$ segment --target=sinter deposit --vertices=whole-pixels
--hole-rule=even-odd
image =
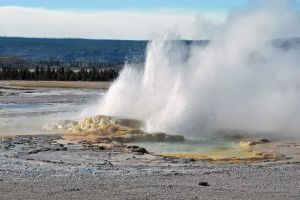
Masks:
[[[58,129],[67,133],[65,134],[76,136],[83,136],[92,137],[98,140],[110,140],[127,143],[130,142],[148,141],[149,142],[159,141],[164,142],[174,142],[183,141],[184,137],[180,135],[170,135],[163,133],[148,133],[141,130],[143,122],[138,120],[132,119],[127,119],[109,116],[99,115],[97,116],[89,117],[79,121],[72,121],[68,120],[62,121],[50,125],[46,128]]]

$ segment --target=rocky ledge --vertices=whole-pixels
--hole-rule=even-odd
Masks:
[[[66,138],[74,137],[72,138],[81,137],[81,141],[84,136],[87,141],[108,142],[112,142],[112,141],[124,143],[139,142],[153,142],[157,141],[164,142],[176,142],[183,141],[184,137],[180,135],[171,135],[164,133],[148,133],[142,130],[144,124],[142,121],[133,119],[128,119],[110,116],[99,115],[97,116],[89,117],[79,121],[74,121],[66,120],[51,124],[44,128],[50,129],[54,129],[62,131],[65,135]]]

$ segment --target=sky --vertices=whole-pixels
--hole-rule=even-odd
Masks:
[[[96,10],[94,9],[103,10],[124,10],[129,9],[144,10],[167,9],[181,9],[198,11],[199,10],[226,10],[230,8],[243,5],[247,0],[1,0],[0,5],[3,6],[13,5],[25,7],[38,7],[50,9],[60,9],[58,10],[67,9],[75,9],[80,10],[85,9],[89,9]]]
[[[230,11],[242,7],[247,4],[247,0],[0,0],[0,36],[35,37],[62,38],[79,38],[102,39],[134,39],[138,40],[151,39],[165,33],[172,33],[184,39],[207,39],[209,34],[204,29],[200,32],[195,30],[195,26],[203,26],[210,27],[223,22]]]

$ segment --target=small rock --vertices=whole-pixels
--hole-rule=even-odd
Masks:
[[[141,155],[145,154],[149,154],[149,153],[145,148],[141,147],[137,148],[132,149],[132,152],[139,153]]]
[[[192,158],[186,158],[182,159],[183,164],[184,163],[188,163],[196,161]]]
[[[97,150],[105,150],[105,147],[103,146],[95,146],[94,148]]]
[[[260,142],[265,143],[269,143],[270,141],[269,140],[265,138],[261,138],[260,141]]]
[[[208,182],[199,182],[199,185],[202,186],[209,186]]]
[[[64,147],[64,145],[63,144],[59,144],[58,142],[57,146],[60,147]]]
[[[66,191],[80,191],[80,189],[76,188],[73,188],[65,190]]]
[[[69,149],[66,147],[64,147],[59,150],[63,151],[67,151]]]
[[[139,148],[139,146],[135,145],[130,145],[126,147],[129,149],[135,149]]]

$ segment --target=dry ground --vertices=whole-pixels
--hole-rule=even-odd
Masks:
[[[175,159],[145,154],[137,154],[133,152],[124,153],[122,149],[104,149],[94,148],[84,144],[72,144],[60,145],[54,142],[60,136],[50,135],[37,135],[35,136],[19,136],[10,140],[6,138],[1,138],[0,153],[0,200],[17,199],[23,200],[28,199],[44,200],[61,199],[146,199],[266,199],[276,200],[287,199],[300,199],[300,167],[299,162],[288,161],[274,162],[256,162],[244,164],[233,164],[227,163],[219,164],[183,159]]]
[[[0,81],[0,88],[9,88],[14,87],[31,88],[37,87],[48,88],[60,88],[89,89],[107,89],[111,86],[111,82],[99,82],[79,81],[20,81],[16,80],[18,81]]]

